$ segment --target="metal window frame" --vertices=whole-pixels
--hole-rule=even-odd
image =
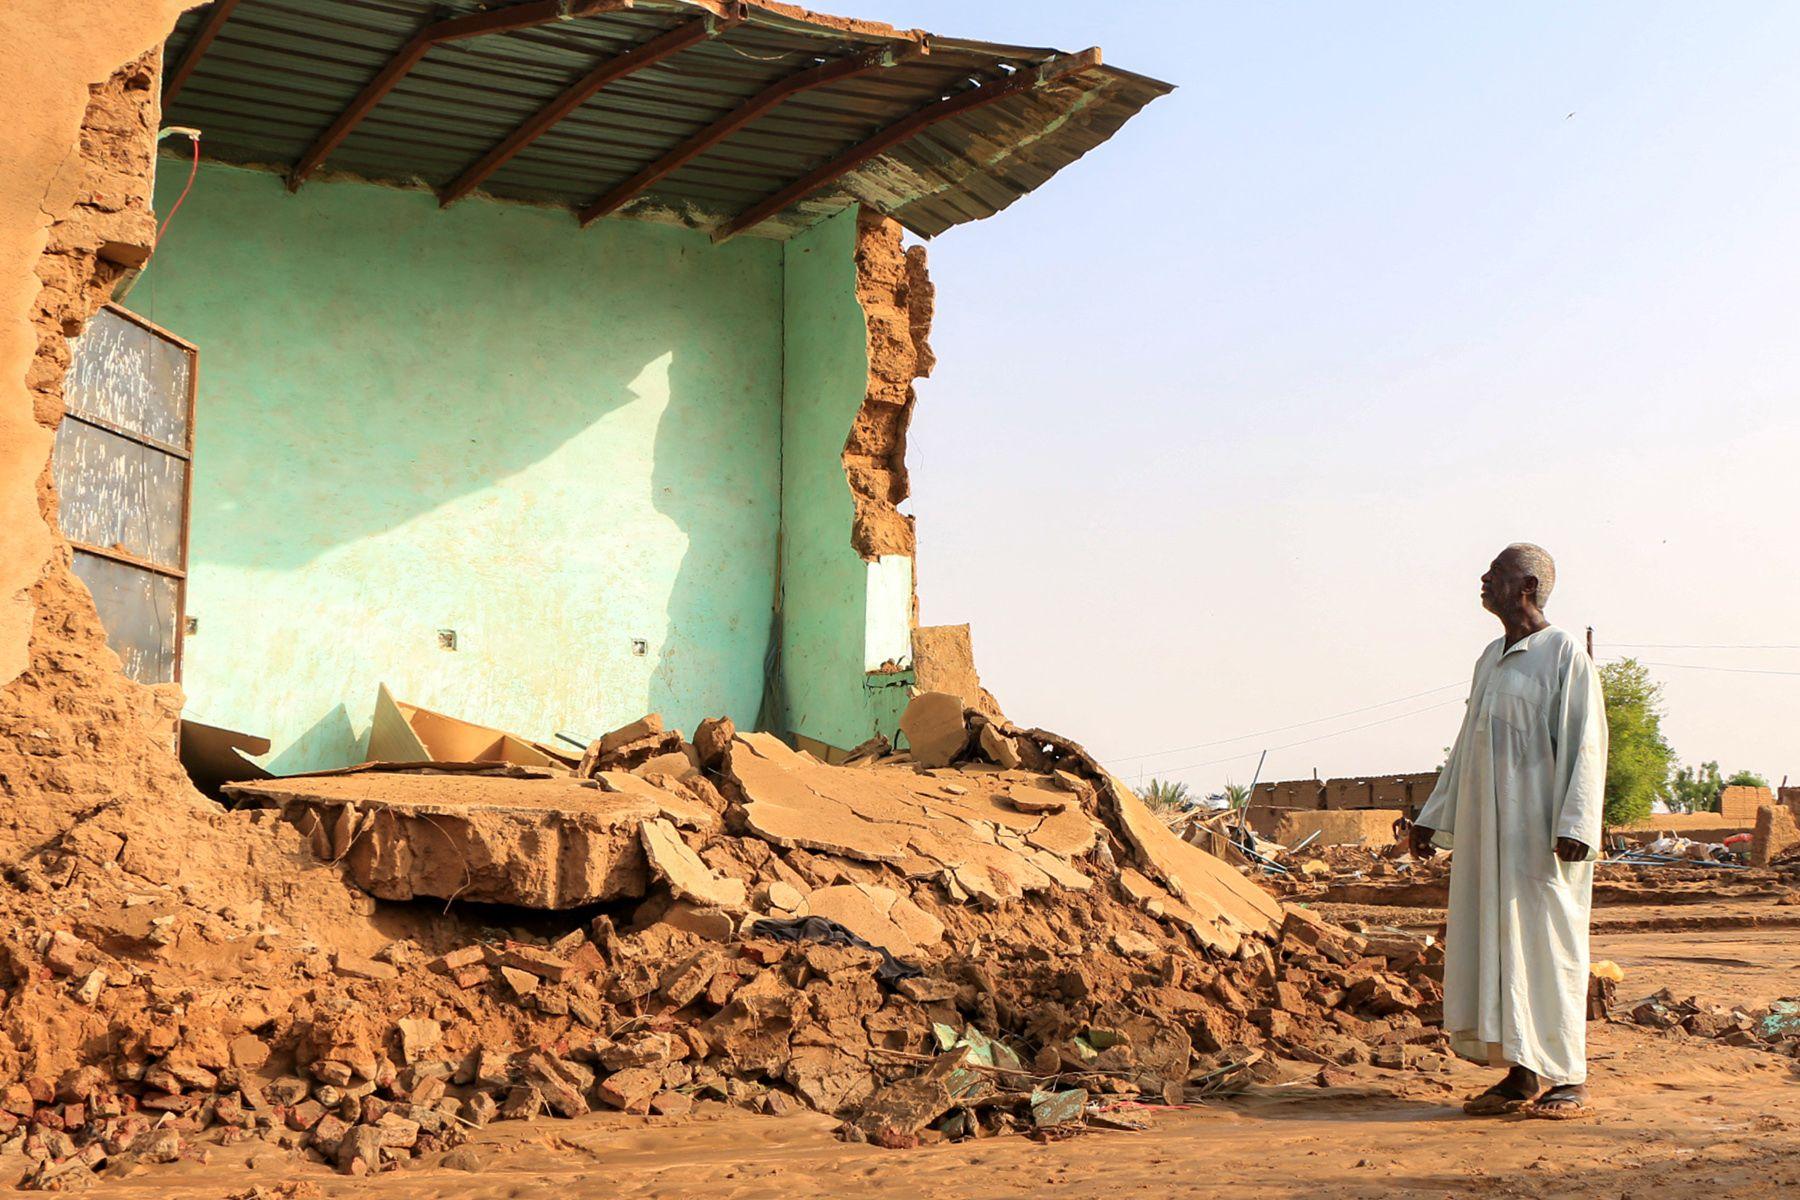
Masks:
[[[181,510],[179,564],[161,564],[113,549],[91,545],[68,537],[71,549],[174,580],[176,589],[173,682],[182,683],[185,645],[187,585],[191,528],[191,504],[193,485],[193,448],[200,355],[199,346],[113,301],[107,301],[100,308],[177,347],[189,356],[190,366],[186,400],[185,447],[179,447],[124,429],[105,419],[85,415],[70,408],[65,394],[64,417],[183,461],[186,465]]]

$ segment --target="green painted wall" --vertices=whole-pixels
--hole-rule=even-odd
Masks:
[[[846,212],[785,243],[785,382],[783,408],[783,670],[788,729],[839,747],[851,749],[878,731],[891,734],[890,703],[879,702],[866,685],[866,672],[889,660],[910,664],[911,558],[891,555],[871,564],[851,547],[854,503],[842,463],[843,447],[867,389],[868,364],[865,316],[855,295],[855,213]]]
[[[185,683],[191,717],[273,737],[277,771],[327,767],[358,760],[378,682],[404,699],[541,739],[560,729],[591,735],[656,709],[682,728],[721,712],[748,726],[758,714],[774,587],[783,435],[782,246],[748,237],[714,248],[702,234],[623,220],[577,230],[566,213],[474,200],[440,211],[429,193],[320,181],[290,196],[272,174],[207,165],[127,305],[201,346],[189,607],[200,628],[187,644]],[[804,342],[822,391],[862,361],[861,314],[838,294]],[[837,554],[816,557],[843,587],[841,619],[809,603],[816,634],[859,645],[864,616],[852,596],[846,515]],[[797,270],[846,271],[845,228],[820,233],[838,263],[789,254]],[[849,503],[838,455],[849,423],[837,408],[836,447],[805,471],[832,473]],[[164,213],[187,173],[165,159],[157,200]],[[438,649],[438,629],[457,630],[459,650]],[[801,503],[786,514],[823,538]]]

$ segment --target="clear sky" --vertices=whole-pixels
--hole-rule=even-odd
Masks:
[[[922,385],[910,448],[924,622],[972,622],[982,676],[1013,718],[1074,735],[1131,779],[1168,774],[1206,790],[1251,777],[1260,748],[1338,734],[1271,752],[1263,778],[1432,769],[1453,735],[1471,663],[1499,626],[1478,607],[1477,576],[1505,542],[1536,540],[1556,555],[1561,575],[1548,615],[1575,633],[1593,624],[1600,654],[1738,670],[1653,669],[1666,686],[1668,736],[1683,759],[1800,778],[1800,77],[1800,4],[1764,3],[1435,4],[854,0],[855,14],[955,35],[1105,52],[1108,61],[1179,85],[1100,148],[1006,212],[933,241],[939,371]],[[1243,736],[1433,690],[1412,700],[1264,736]]]

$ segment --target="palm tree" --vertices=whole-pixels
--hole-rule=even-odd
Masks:
[[[1185,807],[1189,794],[1189,788],[1186,783],[1152,778],[1142,790],[1142,797],[1147,806],[1156,811],[1174,811]]]
[[[1228,809],[1235,811],[1248,807],[1252,795],[1251,790],[1248,786],[1235,784],[1228,781],[1225,785],[1223,793]]]

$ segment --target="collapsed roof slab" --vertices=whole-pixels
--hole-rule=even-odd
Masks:
[[[633,777],[600,780],[601,788],[565,778],[524,778],[469,774],[360,773],[297,777],[231,786],[226,790],[236,801],[276,807],[312,837],[315,854],[342,863],[356,884],[382,900],[410,900],[419,896],[557,909],[646,893],[650,876],[639,827],[660,818],[687,828],[717,828],[718,815],[694,800]]]

